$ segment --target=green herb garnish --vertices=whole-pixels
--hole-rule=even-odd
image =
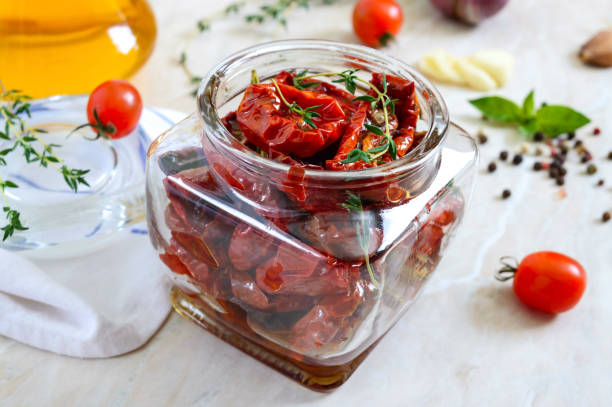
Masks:
[[[332,72],[316,73],[308,75],[304,73],[298,74],[293,80],[294,85],[299,89],[308,83],[302,82],[307,79],[324,76],[337,76],[341,77],[331,81],[334,83],[343,83],[345,87],[351,94],[355,93],[357,86],[357,82],[361,83],[365,85],[376,93],[376,97],[367,94],[355,97],[351,101],[364,101],[369,102],[372,110],[374,110],[380,105],[383,109],[385,125],[384,131],[375,126],[364,124],[367,129],[375,134],[384,136],[382,144],[366,152],[359,149],[353,149],[341,163],[345,164],[363,161],[368,163],[381,157],[388,152],[394,160],[397,158],[397,150],[395,142],[392,137],[390,132],[388,107],[394,114],[396,100],[389,97],[386,76],[383,72],[382,86],[383,90],[381,91],[371,83],[355,75],[360,70],[355,68],[339,72]]]
[[[512,101],[498,96],[485,97],[468,101],[474,106],[488,119],[499,122],[516,125],[521,133],[527,137],[531,137],[537,132],[541,132],[550,138],[554,138],[561,134],[572,132],[589,123],[591,121],[585,115],[566,106],[558,105],[544,105],[534,112],[534,91],[531,91],[524,99],[522,106],[518,105]]]
[[[316,117],[320,117],[320,114],[315,111],[314,110],[323,106],[324,105],[319,105],[303,108],[295,102],[290,103],[286,100],[279,87],[276,81],[272,78],[272,82],[276,88],[280,98],[285,105],[293,112],[301,116],[303,121],[314,129],[318,128],[312,120],[312,118]]]
[[[369,249],[370,235],[361,198],[360,196],[348,191],[347,192],[347,198],[345,202],[338,205],[352,213],[358,213],[360,217],[360,221],[355,226],[358,242],[364,253],[364,260],[372,283],[380,290],[380,284],[375,276],[369,260]]]
[[[54,148],[61,147],[56,144],[47,144],[40,138],[40,134],[47,133],[44,129],[28,127],[23,116],[30,117],[30,97],[17,90],[11,90],[5,91],[3,87],[1,92],[0,97],[0,115],[4,122],[4,127],[0,131],[0,139],[13,143],[9,147],[0,151],[0,167],[7,165],[6,159],[8,155],[17,151],[21,151],[27,163],[36,163],[45,168],[50,167],[61,173],[67,185],[76,193],[80,184],[89,186],[84,176],[90,171],[70,168],[55,154]],[[5,215],[6,225],[0,229],[4,232],[2,240],[6,240],[13,235],[15,231],[21,231],[29,229],[21,224],[20,213],[16,210],[11,208],[5,193],[6,188],[18,188],[17,184],[8,180],[4,180],[0,173],[0,194],[3,203],[2,210]]]

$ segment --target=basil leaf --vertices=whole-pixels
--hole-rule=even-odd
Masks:
[[[523,106],[522,107],[524,116],[528,118],[529,118],[533,115],[534,103],[534,91],[532,90],[525,98],[523,102]]]
[[[531,137],[538,129],[537,125],[537,121],[536,119],[532,117],[533,118],[529,118],[522,121],[518,128],[521,133],[526,137]]]
[[[485,97],[468,101],[484,114],[487,118],[504,123],[512,123],[519,122],[522,117],[522,110],[516,103],[501,97],[494,96],[490,97]]]
[[[364,123],[365,128],[371,132],[377,135],[383,136],[384,135],[383,131],[379,128],[377,127],[366,123],[365,125]]]
[[[590,122],[590,120],[583,114],[565,106],[557,105],[549,105],[541,107],[536,113],[537,129],[551,137],[555,137],[560,134],[574,131]]]

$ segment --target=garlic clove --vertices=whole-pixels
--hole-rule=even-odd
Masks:
[[[472,63],[466,58],[457,58],[455,61],[455,67],[470,88],[482,91],[488,91],[497,88],[497,85],[492,76],[482,69]]]
[[[435,51],[423,58],[426,63],[436,74],[439,79],[440,80],[448,83],[460,85],[465,83],[465,81],[457,71],[455,68],[455,58],[442,50],[435,50]]]
[[[498,87],[503,87],[507,82],[514,68],[514,59],[512,55],[502,50],[482,50],[469,57],[469,62],[487,72],[495,81]]]
[[[580,58],[583,62],[602,67],[612,67],[612,29],[611,29],[601,31],[594,36],[586,43],[582,46],[579,54]]]

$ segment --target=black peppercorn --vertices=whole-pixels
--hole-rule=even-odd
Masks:
[[[504,199],[508,199],[511,195],[511,191],[508,189],[504,189],[506,190],[503,190],[502,194],[502,198]]]
[[[560,168],[559,169],[559,174],[560,176],[564,176],[568,173],[567,172],[566,168],[562,167]]]
[[[504,150],[505,151],[501,151],[499,155],[500,160],[505,161],[507,160],[508,156],[508,152]]]
[[[578,148],[578,147],[582,146],[583,143],[582,140],[576,140],[574,144],[574,148]]]
[[[557,178],[560,174],[559,169],[560,168],[551,166],[549,170],[549,174],[550,178]]]
[[[513,162],[514,165],[519,165],[523,160],[523,159],[522,155],[518,154],[516,154],[513,158],[512,162]]]
[[[608,153],[608,159],[611,160],[612,160],[612,151]]]
[[[604,212],[602,216],[602,221],[604,222],[608,222],[611,218],[611,216],[609,212]]]
[[[535,171],[539,171],[542,170],[543,167],[541,162],[535,162],[533,166],[533,168]]]
[[[488,171],[491,173],[495,171],[497,167],[495,163],[496,162],[491,162],[488,166]]]
[[[477,136],[478,142],[481,144],[485,144],[488,140],[487,136],[483,133],[478,133]]]
[[[534,141],[536,142],[540,142],[544,140],[544,134],[541,132],[536,132],[534,135]]]
[[[562,176],[560,176],[556,178],[556,184],[559,186],[563,186],[565,181],[564,182],[564,177]]]
[[[590,160],[588,156],[587,155],[583,155],[581,158],[581,163],[586,163]]]
[[[567,139],[570,140],[574,139],[576,134],[574,133],[576,132],[571,132],[567,133]]]

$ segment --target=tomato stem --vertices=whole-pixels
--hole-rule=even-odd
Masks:
[[[508,256],[500,257],[500,263],[504,266],[496,272],[495,277],[498,281],[504,282],[513,279],[518,267],[518,263],[516,259],[512,257]],[[510,259],[514,264],[509,263]]]

